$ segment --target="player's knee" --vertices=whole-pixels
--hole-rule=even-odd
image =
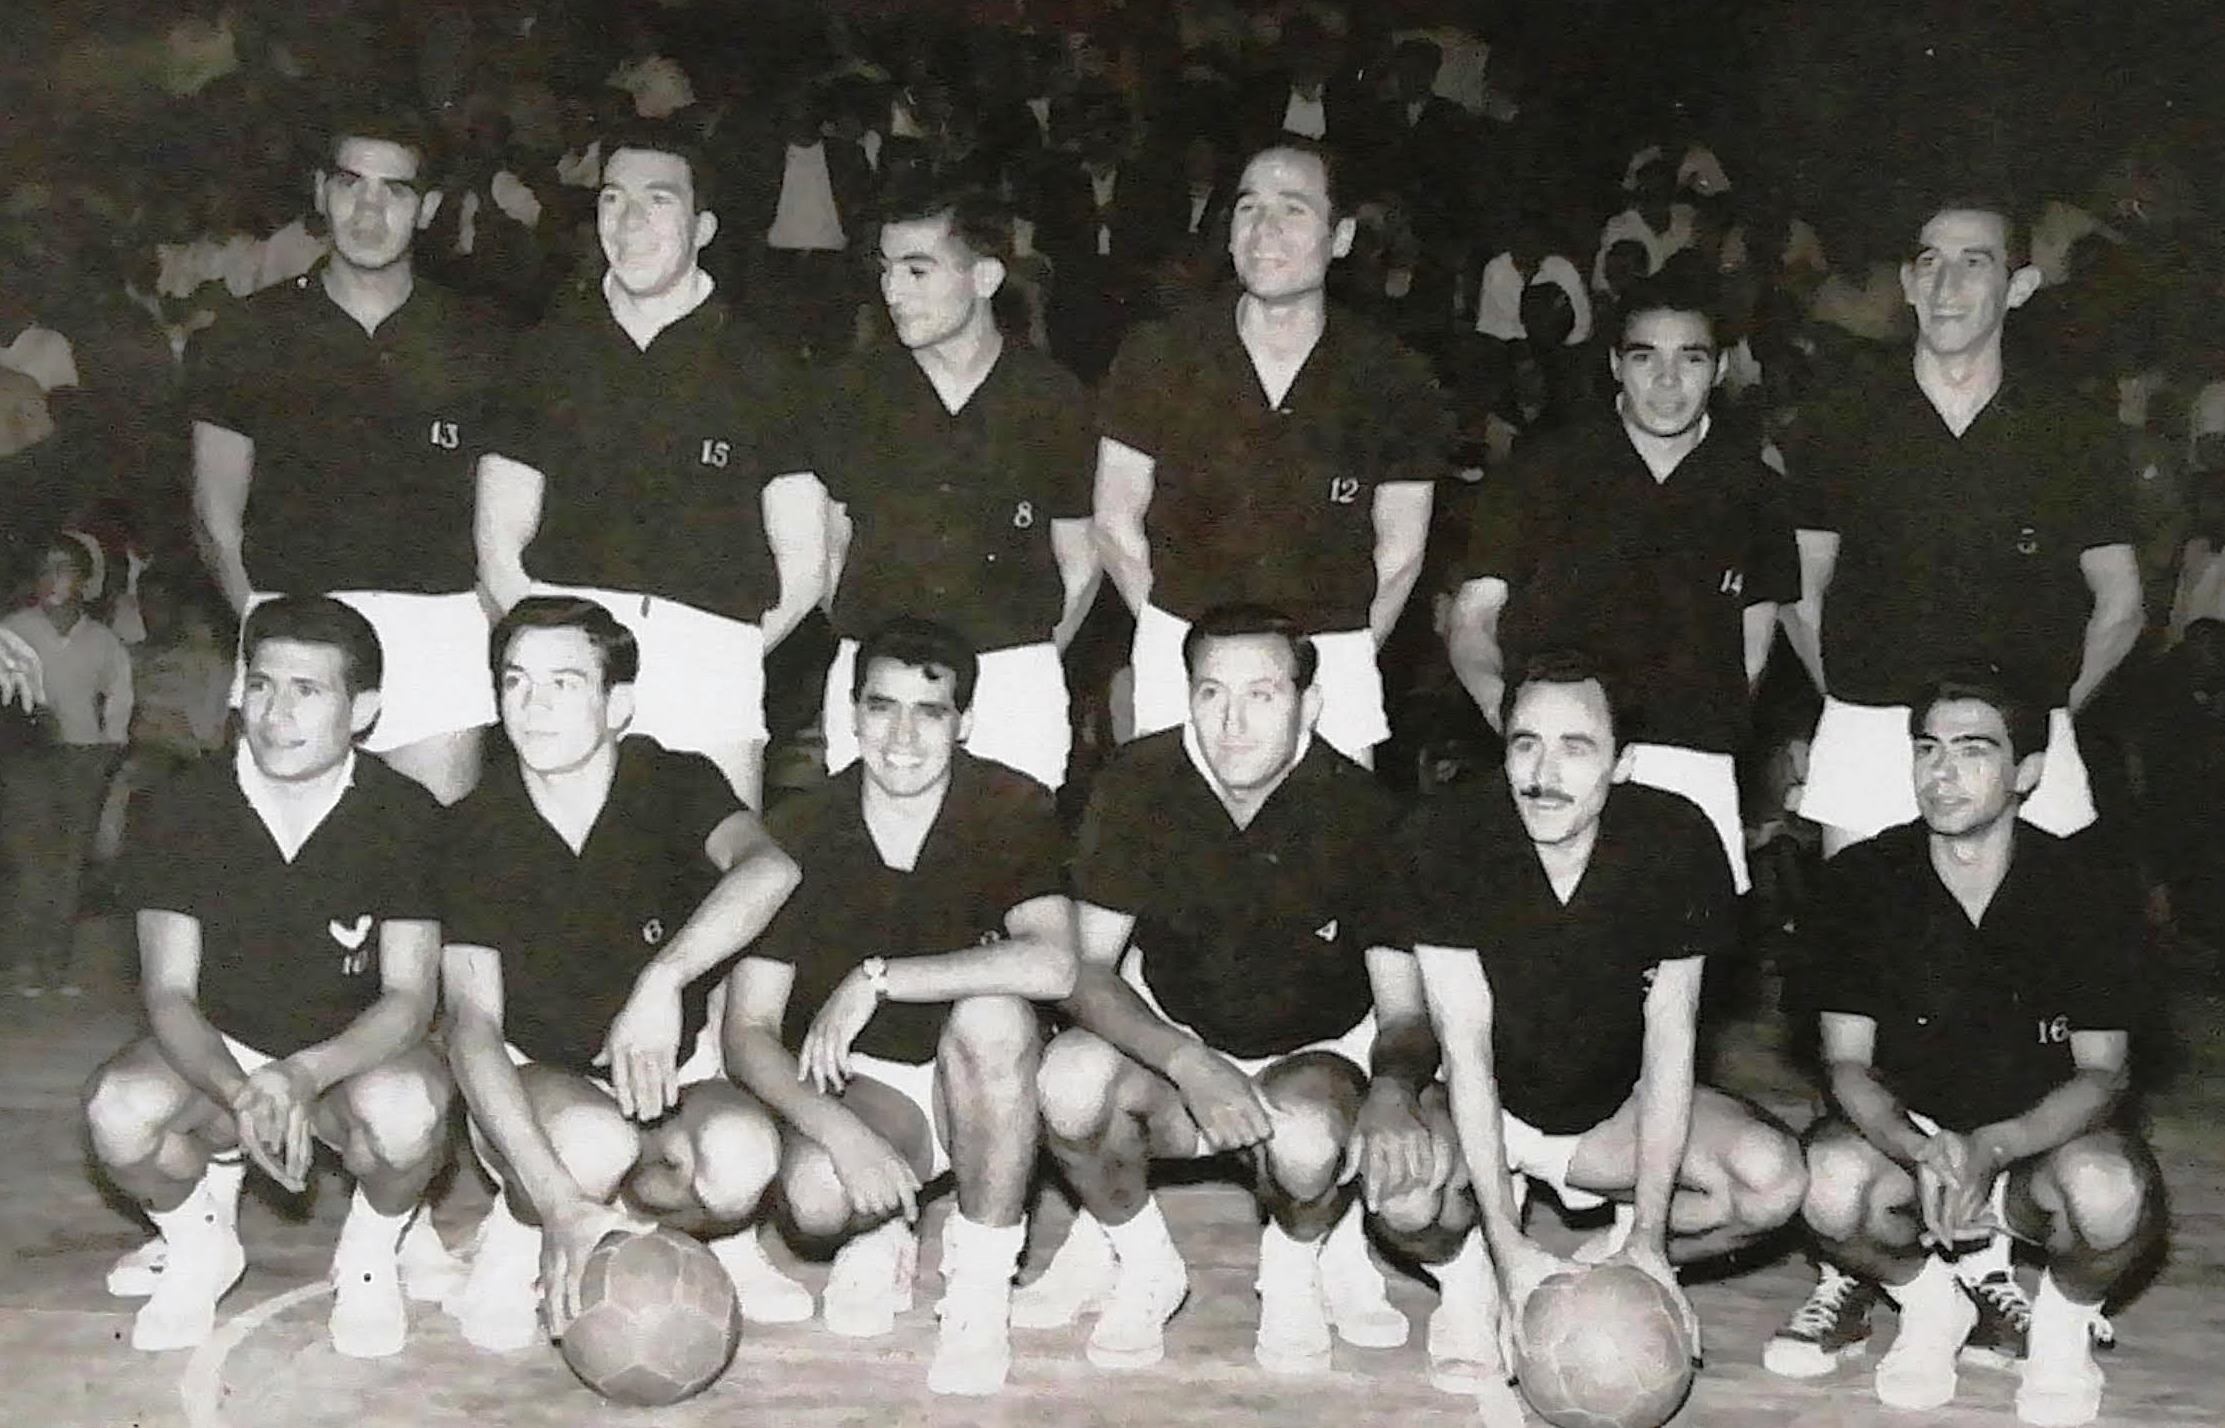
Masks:
[[[639,1133],[614,1106],[581,1103],[560,1107],[547,1114],[544,1127],[556,1155],[582,1189],[594,1198],[603,1199],[613,1192],[640,1156]]]
[[[1437,1228],[1442,1213],[1444,1192],[1420,1188],[1381,1198],[1374,1214],[1386,1233],[1396,1237],[1409,1238],[1423,1235]]]
[[[1040,1055],[1038,1023],[1033,1005],[1022,998],[1007,996],[982,996],[963,998],[952,1006],[944,1024],[937,1056],[943,1068],[973,1084],[993,1084],[1034,1075]]]
[[[342,1086],[342,1104],[374,1156],[384,1165],[398,1167],[419,1165],[435,1156],[443,1146],[446,1126],[447,1086],[423,1073],[394,1067],[379,1067],[352,1078]]]
[[[1267,1147],[1268,1169],[1277,1186],[1298,1200],[1314,1200],[1328,1194],[1338,1182],[1347,1151],[1347,1124],[1328,1107],[1314,1105],[1296,1109],[1276,1108],[1272,1114],[1272,1136]]]
[[[1037,1077],[1041,1115],[1047,1135],[1066,1142],[1088,1142],[1104,1131],[1113,1105],[1115,1089],[1127,1064],[1120,1052],[1089,1032],[1076,1029],[1060,1033],[1044,1052]]]
[[[156,1153],[163,1127],[176,1105],[175,1089],[165,1083],[160,1074],[148,1068],[114,1060],[97,1070],[81,1092],[86,1120],[95,1154],[106,1165],[130,1165],[144,1160]]]
[[[831,1238],[847,1228],[853,1216],[850,1201],[829,1157],[814,1145],[792,1148],[784,1159],[781,1174],[782,1193],[795,1229],[809,1238]]]
[[[766,1186],[779,1171],[779,1136],[767,1114],[755,1108],[722,1107],[706,1116],[693,1133],[695,1196],[707,1213],[722,1220],[742,1220],[756,1208]]]
[[[1726,1160],[1731,1180],[1733,1212],[1741,1228],[1756,1233],[1774,1229],[1800,1215],[1808,1190],[1808,1168],[1795,1137],[1774,1126],[1758,1121],[1743,1129]]]
[[[1348,1123],[1354,1118],[1365,1091],[1365,1078],[1356,1066],[1333,1054],[1307,1054],[1281,1061],[1267,1068],[1257,1077],[1260,1095],[1275,1115],[1328,1116]]]
[[[1865,1225],[1873,1175],[1870,1159],[1856,1142],[1836,1136],[1810,1145],[1805,1154],[1806,1184],[1801,1206],[1805,1221],[1812,1230],[1828,1239],[1845,1240],[1858,1237]]]
[[[2114,1141],[2089,1136],[2059,1148],[2049,1158],[2047,1171],[2060,1190],[2066,1212],[2080,1240],[2097,1250],[2120,1248],[2134,1238],[2143,1222],[2151,1189],[2143,1172]]]

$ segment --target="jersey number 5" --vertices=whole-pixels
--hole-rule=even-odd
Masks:
[[[1329,498],[1332,503],[1347,505],[1356,504],[1358,500],[1361,486],[1358,478],[1348,476],[1332,477],[1329,484]]]

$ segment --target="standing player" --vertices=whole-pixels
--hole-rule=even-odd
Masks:
[[[1746,738],[1748,697],[1766,662],[1780,607],[1799,596],[1797,553],[1782,482],[1733,433],[1716,430],[1707,406],[1725,368],[1707,300],[1674,268],[1631,295],[1610,365],[1620,388],[1614,420],[1594,420],[1526,449],[1509,481],[1508,508],[1476,524],[1446,637],[1455,668],[1488,719],[1499,720],[1509,651],[1517,668],[1527,652],[1587,644],[1605,657],[1619,689],[1644,689],[1643,709],[1625,711],[1624,747],[1635,782],[1680,793],[1696,802],[1714,824],[1739,892],[1748,882],[1734,761]]]
[[[1322,702],[1314,644],[1289,617],[1254,606],[1208,610],[1184,637],[1192,707],[1186,726],[1134,742],[1099,774],[1075,866],[1083,968],[1067,1011],[1075,1023],[1047,1051],[1041,1081],[1047,1139],[1084,1211],[1064,1247],[1020,1301],[1027,1323],[1050,1326],[1097,1308],[1087,1356],[1103,1368],[1141,1368],[1161,1358],[1164,1326],[1188,1293],[1187,1273],[1145,1179],[1150,1162],[1238,1151],[1249,1154],[1268,1222],[1261,1240],[1256,1358],[1273,1372],[1326,1370],[1333,1329],[1352,1344],[1390,1348],[1409,1333],[1368,1258],[1347,1165],[1365,1167],[1368,1209],[1442,1186],[1454,1163],[1425,1125],[1421,1098],[1436,1069],[1435,1048],[1412,959],[1370,950],[1365,927],[1397,806],[1369,773],[1311,736]],[[1427,1218],[1392,1225],[1412,1237],[1434,1228]]]
[[[562,305],[520,342],[517,381],[479,464],[475,533],[481,580],[505,611],[546,581],[581,587],[633,629],[642,650],[633,728],[674,751],[702,753],[718,766],[746,803],[759,802],[764,741],[764,658],[821,598],[826,570],[825,492],[808,469],[800,388],[788,362],[717,297],[699,258],[718,230],[709,172],[694,146],[673,134],[648,131],[613,138],[604,164],[596,224],[608,266],[599,293]]]
[[[931,610],[982,651],[968,751],[1012,766],[1054,789],[1063,783],[1071,739],[1062,652],[1086,614],[1099,580],[1088,515],[1093,454],[1086,393],[1072,375],[1032,347],[1007,345],[991,310],[1009,256],[1009,220],[974,194],[946,190],[893,199],[880,228],[881,290],[902,348],[873,350],[849,359],[836,376],[818,467],[849,533],[835,540],[834,625],[843,639],[826,681],[824,722],[828,769],[837,773],[857,757],[849,695],[859,636],[907,610]]]
[[[147,1210],[167,1250],[131,1336],[143,1351],[196,1347],[211,1333],[216,1305],[245,1268],[235,1220],[247,1156],[290,1192],[304,1188],[316,1140],[334,1147],[357,1186],[333,1258],[333,1348],[353,1357],[391,1356],[403,1347],[407,1327],[396,1249],[445,1153],[450,1080],[424,1037],[436,1004],[440,931],[430,873],[438,807],[425,792],[354,749],[379,714],[381,648],[367,619],[330,597],[281,597],[258,606],[246,623],[242,734],[235,759],[186,775],[160,792],[143,815],[123,880],[122,905],[136,910],[148,1035],[132,1042],[95,1072],[84,1094],[93,1154],[117,1186]]]
[[[1579,1252],[1580,1259],[1619,1259],[1656,1278],[1691,1313],[1669,1264],[1714,1256],[1754,1240],[1797,1214],[1805,1182],[1794,1137],[1742,1101],[1694,1082],[1695,1029],[1704,959],[1729,949],[1737,932],[1728,869],[1704,817],[1680,796],[1615,779],[1627,770],[1606,678],[1583,658],[1547,652],[1533,657],[1508,684],[1504,780],[1439,796],[1412,815],[1395,849],[1406,874],[1393,903],[1417,960],[1442,1046],[1452,1117],[1480,1207],[1480,1245],[1497,1273],[1447,1274],[1447,1289],[1481,1296],[1462,1316],[1495,1327],[1503,1313],[1518,1331],[1527,1297],[1545,1277],[1570,1266],[1522,1234],[1523,1193],[1531,1179],[1549,1186],[1569,1209],[1616,1203],[1616,1226]],[[1495,1330],[1476,1335],[1478,1385],[1488,1384],[1487,1422],[1509,1409]]]
[[[1900,1308],[1900,1330],[1874,1373],[1878,1399],[1901,1410],[1937,1410],[1955,1396],[1957,1354],[1967,1348],[2024,1347],[2015,1413],[2026,1424],[2080,1425],[2097,1416],[2104,1382],[2092,1352],[2107,1294],[2158,1245],[2166,1219],[2159,1168],[2128,1113],[2129,1030],[2143,1009],[2138,904],[2130,880],[2098,860],[2090,839],[2064,839],[2018,822],[2019,803],[2041,782],[2047,736],[2044,706],[2013,688],[1994,666],[1963,666],[1919,692],[1909,724],[1920,820],[1890,829],[1829,863],[1814,918],[1813,993],[1834,1109],[1809,1132],[1806,1223],[1828,1259],[1884,1287]],[[1974,1340],[1984,1305],[1999,1319],[2001,1287],[2015,1285],[2006,1257],[1988,1254],[2003,1229],[2035,1247],[2045,1266],[2023,1346]],[[1798,1319],[1768,1347],[1768,1367],[1802,1377],[1825,1372],[1867,1333],[1862,1322],[1827,1315]],[[1975,1286],[1962,1277],[1990,1259]]]
[[[750,1215],[777,1168],[778,1139],[763,1109],[724,1079],[707,1010],[713,973],[760,931],[796,883],[796,871],[707,760],[621,735],[629,723],[639,654],[631,633],[600,605],[578,597],[538,596],[521,601],[495,625],[491,647],[503,727],[516,758],[502,760],[451,818],[442,867],[449,1056],[481,1149],[507,1191],[491,1209],[462,1299],[452,1306],[468,1340],[499,1352],[534,1340],[537,1273],[549,1332],[560,1338],[571,1316],[588,1251],[632,1209],[690,1231],[729,1232]],[[809,1317],[809,1294],[771,1267],[751,1233],[716,1239],[751,1319],[774,1321]]]
[[[1377,658],[1420,574],[1436,481],[1445,468],[1451,430],[1446,407],[1423,362],[1382,332],[1327,302],[1324,286],[1330,263],[1351,249],[1356,220],[1338,206],[1334,159],[1317,144],[1285,136],[1250,159],[1239,184],[1229,242],[1242,292],[1210,298],[1171,319],[1141,327],[1125,341],[1101,395],[1094,509],[1108,574],[1137,618],[1133,662],[1137,734],[1180,726],[1187,717],[1189,690],[1180,650],[1188,622],[1219,603],[1254,602],[1285,610],[1320,648],[1323,738],[1363,764],[1389,732]]]
[[[2007,316],[2038,288],[2042,275],[2026,263],[2022,231],[2005,204],[1976,200],[1940,206],[1920,228],[1918,253],[1901,267],[1901,291],[1918,318],[1912,383],[1853,393],[1816,414],[1810,436],[1790,453],[1801,561],[1801,601],[1786,614],[1787,633],[1826,698],[1809,753],[1799,812],[1822,825],[1826,855],[1917,817],[1907,734],[1910,690],[1961,652],[1975,648],[2040,682],[2053,704],[2043,780],[2019,806],[2019,817],[2063,837],[2091,823],[2095,809],[2071,722],[2134,645],[2142,627],[2141,584],[2113,427],[2105,414],[2006,374],[2001,340]],[[1796,1321],[1863,1324],[1878,1290],[1828,1265]]]
[[[1069,994],[1075,967],[1073,911],[1063,886],[1063,840],[1047,789],[1020,774],[964,753],[977,661],[961,635],[929,622],[899,618],[866,636],[851,689],[860,760],[852,769],[776,810],[769,831],[802,868],[802,885],[735,969],[726,1011],[724,1052],[733,1076],[779,1117],[784,1143],[780,1185],[797,1230],[816,1238],[842,1238],[822,1304],[826,1327],[846,1337],[880,1337],[911,1304],[920,1186],[954,1168],[958,1202],[944,1229],[940,1336],[927,1381],[934,1393],[991,1394],[1008,1373],[1011,1283],[1025,1236],[1025,1203],[1037,1145],[1038,1002]]]
[[[363,745],[449,803],[477,780],[481,728],[495,717],[482,669],[487,615],[473,590],[468,453],[479,441],[482,409],[496,365],[497,339],[487,320],[435,285],[415,281],[411,242],[439,208],[440,194],[427,190],[428,139],[413,121],[348,122],[337,128],[315,184],[315,206],[332,231],[331,256],[317,271],[259,295],[195,344],[191,376],[194,509],[205,561],[235,611],[243,616],[260,594],[334,592],[373,622],[389,669],[379,720]]]

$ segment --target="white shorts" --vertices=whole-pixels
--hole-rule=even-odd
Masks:
[[[361,745],[368,753],[383,754],[433,737],[491,725],[498,718],[488,654],[491,623],[476,593],[432,594],[344,591],[332,596],[362,614],[372,625],[380,642],[383,668],[380,715]],[[233,707],[241,705],[244,679],[244,646],[236,665],[230,700]],[[259,594],[250,597],[249,612],[275,595]]]
[[[1285,1051],[1257,1057],[1242,1057],[1215,1051],[1232,1065],[1254,1080],[1270,1067],[1293,1056],[1314,1052],[1332,1052],[1355,1066],[1364,1078],[1370,1073],[1377,1026],[1372,1007],[1352,1027],[1335,1037],[1322,1039]],[[1123,958],[1120,975],[1154,1013],[1175,1028],[1204,1042],[1205,1038],[1164,1011],[1142,975],[1140,952],[1132,947]],[[1345,1165],[1341,1180],[1356,1177],[1360,1165],[1353,1159]],[[1210,1154],[1201,1148],[1198,1155]]]
[[[1373,636],[1365,629],[1312,635],[1319,657],[1317,681],[1323,696],[1317,732],[1335,749],[1354,759],[1366,759],[1374,747],[1390,737],[1383,688]],[[1185,725],[1189,717],[1189,684],[1181,648],[1190,623],[1149,604],[1138,615],[1132,653],[1135,737]]]
[[[972,707],[974,723],[965,747],[971,753],[1009,766],[1056,790],[1063,784],[1071,747],[1069,699],[1063,666],[1054,643],[1046,641],[982,653]],[[838,773],[858,758],[852,688],[859,641],[844,637],[829,669],[823,701],[823,725],[828,773]]]
[[[674,752],[716,754],[746,743],[765,743],[763,635],[757,624],[735,620],[656,595],[536,584],[532,593],[575,595],[600,603],[633,632],[639,645],[640,671],[635,686],[635,712],[628,732],[645,734]]]
[[[938,1068],[935,1062],[916,1064],[891,1061],[852,1052],[851,1061],[853,1075],[868,1078],[897,1092],[913,1104],[926,1122],[930,1152],[930,1170],[927,1178],[937,1177],[952,1167],[935,1111]]]
[[[1533,1179],[1551,1188],[1566,1209],[1579,1211],[1595,1208],[1606,1203],[1605,1196],[1571,1186],[1566,1177],[1582,1134],[1552,1135],[1541,1131],[1509,1112],[1501,1111],[1503,1149],[1507,1168],[1525,1179]],[[1517,1191],[1518,1205],[1526,1192],[1526,1187]]]
[[[1996,1175],[1991,1184],[1987,1201],[1988,1212],[1996,1224],[2005,1230],[2008,1225],[2006,1197],[2009,1173],[2005,1170]],[[1904,1108],[1904,1114],[1908,1120],[1927,1135],[1938,1135],[1942,1129],[1939,1123],[1918,1112]]]
[[[1908,706],[1859,706],[1827,697],[1811,743],[1808,773],[1798,810],[1803,817],[1866,838],[1917,817]],[[2021,818],[2056,836],[2068,836],[2092,823],[2096,815],[2087,774],[2068,712],[2058,707],[2049,716],[2049,741],[2041,780],[2019,809]]]
[[[1735,891],[1743,896],[1750,886],[1734,759],[1729,754],[1700,751],[1670,745],[1639,742],[1626,746],[1632,758],[1629,782],[1678,794],[1697,805],[1714,827],[1729,863]]]

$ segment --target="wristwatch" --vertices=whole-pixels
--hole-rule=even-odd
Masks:
[[[867,985],[873,992],[878,1002],[888,1000],[889,991],[887,960],[881,957],[871,957],[863,961],[859,967]]]

